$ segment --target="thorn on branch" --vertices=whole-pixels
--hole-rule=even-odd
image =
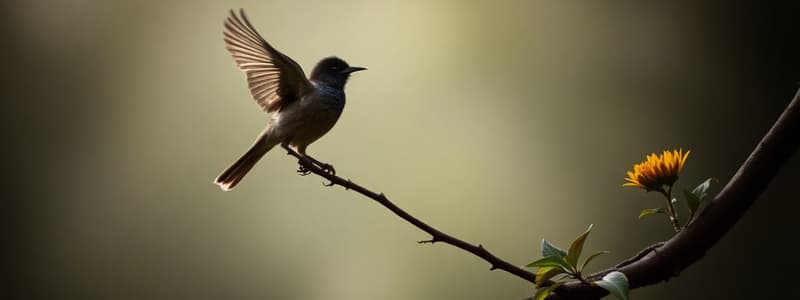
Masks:
[[[439,241],[439,240],[434,237],[429,240],[421,240],[416,243],[420,244],[433,244]]]
[[[347,185],[342,186],[344,187],[346,191],[350,190],[350,187],[349,186],[353,184],[351,180],[349,179],[347,179]]]

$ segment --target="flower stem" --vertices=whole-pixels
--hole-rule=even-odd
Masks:
[[[668,216],[672,224],[675,231],[678,232],[681,230],[681,225],[680,227],[677,212],[672,201],[671,193],[672,189],[672,186],[669,186],[668,190],[661,189],[658,191],[665,196],[667,200],[667,204]]]

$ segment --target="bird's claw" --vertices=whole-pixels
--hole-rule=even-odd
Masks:
[[[301,163],[303,162],[298,162],[299,164],[299,166],[297,170],[295,171],[301,176],[305,176],[311,174],[311,170],[306,167],[306,166]]]
[[[334,167],[330,164],[320,162],[309,158],[309,160],[305,162],[302,158],[298,160],[298,170],[296,171],[299,175],[304,176],[308,175],[312,173],[312,169],[318,168],[320,170],[324,173],[331,176],[335,176],[336,172]]]

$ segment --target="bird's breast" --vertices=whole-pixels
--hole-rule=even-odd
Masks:
[[[326,109],[340,112],[343,110],[345,103],[345,96],[344,91],[334,88],[323,86],[319,86],[316,95],[312,96],[317,101]]]

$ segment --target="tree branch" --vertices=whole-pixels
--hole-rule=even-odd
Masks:
[[[298,158],[298,162],[304,169],[320,176],[330,181],[326,186],[338,185],[343,187],[348,190],[352,190],[361,194],[377,202],[398,216],[425,232],[432,236],[431,240],[419,241],[419,243],[432,243],[441,242],[446,243],[473,254],[487,261],[491,266],[490,270],[500,269],[533,283],[535,280],[535,274],[531,273],[496,256],[484,248],[481,244],[475,245],[469,243],[445,233],[431,226],[411,215],[391,202],[383,193],[376,193],[353,182],[351,180],[342,178],[319,167],[306,157],[299,154],[291,148],[284,146],[288,154]]]
[[[626,274],[631,289],[656,284],[676,276],[682,271],[698,260],[731,229],[765,189],[781,168],[792,156],[800,145],[800,90],[798,90],[793,99],[780,117],[743,164],[731,180],[689,225],[662,245],[653,245],[618,266],[592,274],[588,277],[595,281],[611,271],[619,271]],[[607,294],[604,289],[578,282],[571,282],[558,287],[547,299],[598,299]]]
[[[800,130],[800,89],[783,113],[730,181],[690,224],[667,241],[648,246],[638,253],[613,267],[587,276],[588,281],[598,280],[608,273],[614,271],[623,272],[629,280],[630,289],[652,285],[679,275],[686,268],[703,257],[707,251],[729,231],[764,190],[780,169],[791,157],[800,145],[800,139],[796,137]],[[305,169],[330,181],[328,186],[338,185],[361,194],[374,200],[413,225],[431,235],[433,239],[419,243],[445,242],[482,258],[491,264],[491,270],[500,269],[531,282],[535,282],[535,274],[520,268],[499,258],[488,251],[481,245],[473,245],[438,230],[407,213],[390,201],[385,195],[373,192],[351,181],[337,176],[317,166],[310,160],[288,147],[283,147],[293,156],[299,159],[299,164]],[[607,290],[582,282],[576,281],[564,284],[551,293],[548,299],[554,300],[569,299],[599,299],[607,294]]]

